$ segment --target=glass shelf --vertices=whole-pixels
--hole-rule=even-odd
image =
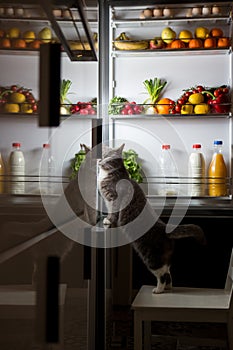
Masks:
[[[196,22],[200,24],[199,22],[203,22],[212,24],[216,24],[220,25],[225,24],[223,25],[228,24],[231,22],[231,18],[228,17],[230,16],[222,17],[217,16],[219,17],[214,16],[210,17],[206,17],[202,16],[203,17],[176,17],[178,18],[168,17],[152,18],[146,19],[140,20],[142,19],[128,19],[126,20],[122,19],[117,20],[113,20],[111,24],[112,28],[144,27],[155,27],[157,24],[158,26],[165,25],[175,25],[178,23],[183,23],[187,24]]]
[[[191,114],[187,115],[175,114],[151,114],[145,115],[145,114],[125,115],[110,115],[108,116],[112,119],[117,119],[132,120],[136,119],[149,120],[160,120],[165,118],[168,119],[180,119],[184,120],[197,119],[219,119],[217,118],[227,119],[232,118],[232,114],[230,113],[231,114],[226,113],[228,114]]]
[[[113,48],[112,53],[111,52],[112,57],[137,57],[170,56],[175,56],[202,55],[226,55],[231,53],[232,52],[232,48],[227,48],[223,49],[221,48],[205,49],[207,48],[199,49],[190,49],[184,48],[186,49],[159,49],[131,50],[114,50]]]

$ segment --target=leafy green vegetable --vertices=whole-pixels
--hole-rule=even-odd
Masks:
[[[82,146],[81,145],[81,150],[77,153],[76,153],[74,158],[71,161],[71,166],[72,172],[70,178],[73,179],[75,178],[80,167],[82,163],[85,159],[86,157],[86,153]]]
[[[143,82],[145,89],[146,89],[149,96],[144,102],[145,103],[150,103],[155,104],[159,98],[162,91],[166,85],[167,83],[167,81],[163,81],[160,79],[155,77],[154,79],[146,80]]]
[[[130,149],[128,151],[124,151],[123,154],[123,160],[125,167],[129,174],[130,178],[134,179],[136,182],[140,183],[143,181],[142,172],[142,168],[140,163],[138,163],[138,155],[134,150]],[[72,172],[70,178],[73,179],[75,178],[80,167],[86,156],[85,150],[81,147],[81,150],[77,153],[76,153],[74,158],[71,161],[71,166]]]
[[[125,167],[129,174],[130,178],[134,179],[136,182],[140,183],[143,181],[141,164],[138,163],[138,155],[134,150],[130,149],[128,151],[124,151],[123,154],[123,159]]]
[[[124,107],[125,103],[127,103],[129,102],[126,98],[122,97],[115,96],[110,100],[108,110],[109,114],[114,115],[118,115]]]
[[[69,80],[62,79],[64,80],[61,81],[60,88],[60,100],[61,104],[65,104],[65,102],[69,102],[67,103],[71,104],[70,100],[67,97],[69,90],[72,84],[73,83]]]

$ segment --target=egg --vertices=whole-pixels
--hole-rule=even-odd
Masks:
[[[143,11],[145,12],[143,12],[145,17],[148,18],[152,17],[153,16],[153,12],[152,9],[148,8]]]
[[[219,6],[215,5],[212,7],[212,14],[217,15],[221,14],[221,8]]]
[[[163,10],[160,8],[154,8],[153,11],[153,16],[156,17],[161,17],[163,14]]]
[[[193,16],[197,16],[201,15],[202,12],[201,7],[193,7],[192,10],[192,14]]]
[[[15,16],[23,17],[22,16],[24,15],[24,9],[22,8],[15,8]]]
[[[140,16],[139,14],[139,19],[145,19],[144,12],[145,11],[141,11]]]
[[[204,6],[202,9],[202,15],[207,16],[211,14],[211,8],[207,6]]]
[[[14,8],[10,7],[6,7],[8,8],[5,8],[5,15],[8,16],[13,16],[14,14]]]
[[[171,17],[173,14],[173,13],[172,9],[168,8],[164,8],[163,13],[163,15],[167,17]]]
[[[188,8],[186,12],[186,17],[192,17],[192,8]]]
[[[54,17],[62,17],[62,10],[60,9],[53,9],[53,13]]]
[[[70,14],[69,10],[63,10],[62,13],[63,18],[65,18],[70,19],[71,18],[71,14]]]

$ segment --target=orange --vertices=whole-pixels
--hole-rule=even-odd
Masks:
[[[32,49],[39,49],[42,42],[41,40],[37,39],[34,40],[28,44],[28,47]]]
[[[14,39],[12,42],[12,47],[15,48],[26,48],[26,43],[24,39]]]
[[[182,40],[178,39],[174,40],[171,44],[170,48],[172,49],[176,49],[185,48],[185,44]]]
[[[215,48],[217,45],[216,39],[213,37],[208,37],[210,38],[206,38],[204,41],[204,47],[207,48]]]
[[[174,103],[171,99],[167,98],[163,98],[159,100],[156,104],[156,109],[158,114],[169,114],[171,109],[172,109]]]
[[[210,32],[210,36],[213,37],[222,37],[223,35],[223,30],[220,28],[212,28]]]
[[[11,43],[10,39],[6,38],[2,38],[0,41],[0,47],[3,48],[10,48],[11,47]]]
[[[226,37],[222,37],[218,39],[217,43],[217,47],[229,47],[230,45],[230,39]]]
[[[189,48],[201,48],[203,47],[203,43],[201,39],[197,38],[195,39],[191,39],[189,42]]]
[[[5,35],[5,31],[1,29],[0,30],[0,38],[3,38]]]

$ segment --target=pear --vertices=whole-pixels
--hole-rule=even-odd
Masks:
[[[42,40],[45,43],[47,43],[51,41],[52,37],[52,32],[50,28],[46,27],[44,27],[38,34],[38,38]]]
[[[168,44],[172,42],[176,37],[176,33],[172,28],[168,27],[167,27],[162,30],[161,37],[164,42]]]

